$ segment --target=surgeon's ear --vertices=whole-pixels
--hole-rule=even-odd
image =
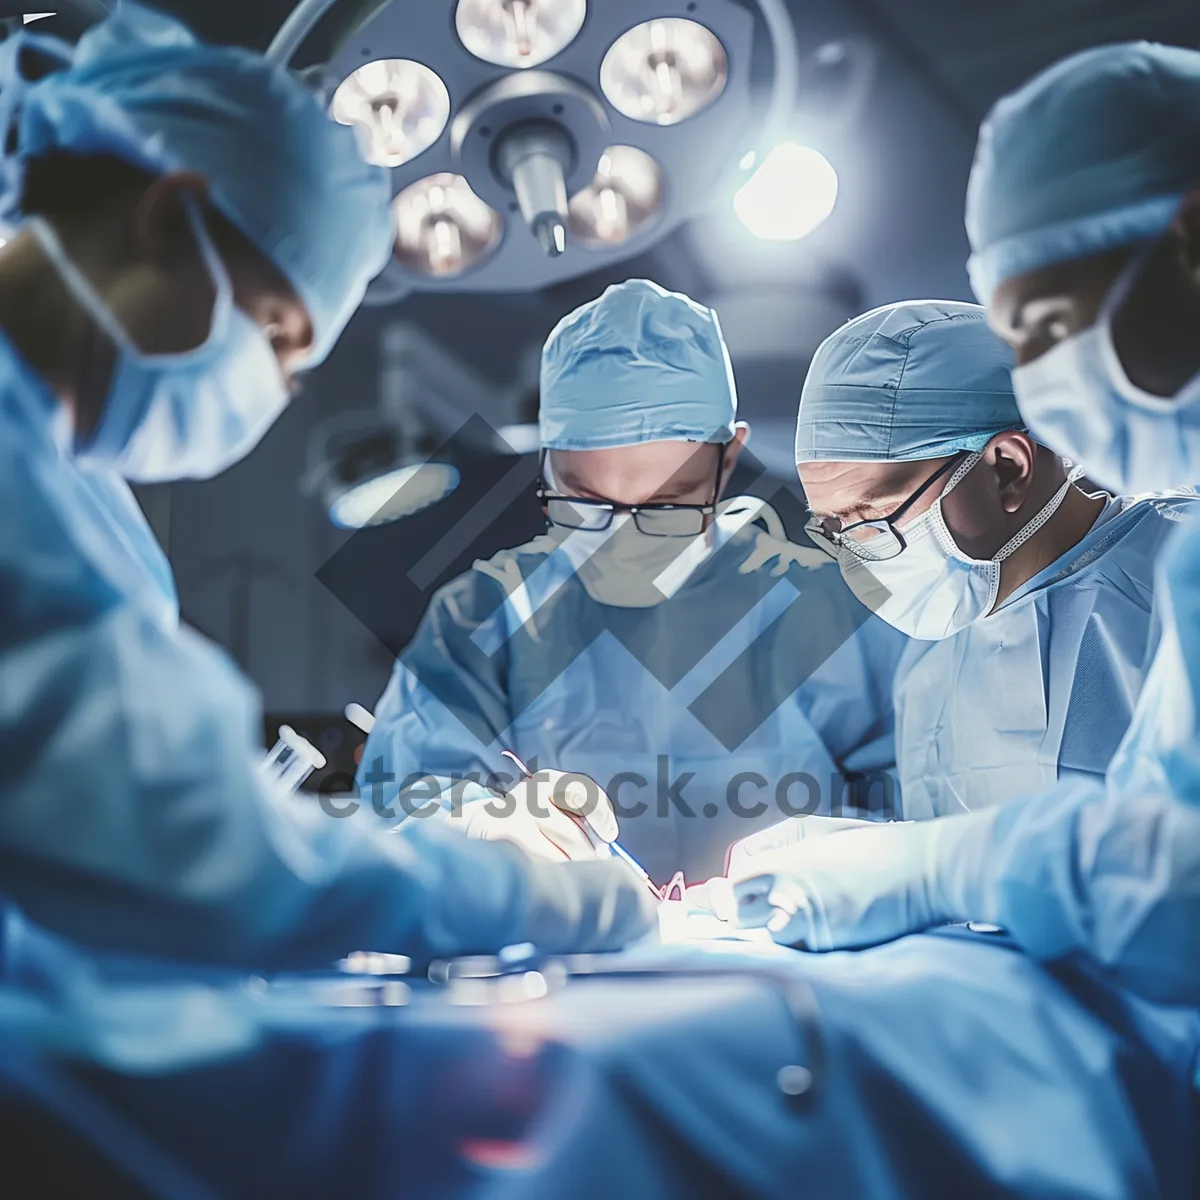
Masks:
[[[133,221],[134,250],[139,259],[167,267],[177,266],[181,261],[199,258],[199,252],[188,218],[188,202],[203,203],[208,191],[204,177],[196,172],[173,172],[155,178],[143,193],[136,206]]]
[[[726,444],[723,454],[722,473],[722,492],[733,473],[742,450],[749,440],[751,431],[748,422],[736,422],[734,426],[734,437]]]
[[[1032,485],[1038,450],[1037,445],[1029,435],[1021,432],[1011,431],[996,436],[987,445],[984,451],[984,461],[991,469],[994,475],[999,502],[1005,512],[1014,513],[1020,509],[1028,497]]]

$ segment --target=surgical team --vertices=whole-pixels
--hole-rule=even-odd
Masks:
[[[1200,513],[1200,52],[1143,44],[1110,45],[1065,59],[998,103],[983,125],[966,198],[970,281],[978,302],[907,300],[861,314],[824,340],[799,391],[794,461],[811,515],[797,542],[768,503],[729,490],[752,429],[738,420],[736,382],[715,311],[643,279],[620,283],[559,321],[541,353],[539,496],[546,533],[480,562],[437,593],[377,705],[357,785],[364,802],[351,821],[301,813],[260,774],[259,698],[222,652],[179,623],[172,577],[127,484],[209,478],[249,454],[287,404],[295,376],[323,362],[391,251],[388,182],[294,76],[243,50],[203,45],[171,17],[129,3],[27,78],[22,54],[5,54],[0,89],[18,130],[5,149],[4,204],[19,229],[0,253],[0,753],[0,892],[10,914],[88,953],[133,953],[163,964],[278,971],[317,969],[363,947],[425,961],[530,942],[546,952],[616,950],[653,933],[658,902],[639,874],[597,845],[615,839],[659,886],[677,874],[722,918],[808,952],[871,947],[945,923],[997,925],[1033,960],[1081,964],[1114,992],[1200,1016]],[[23,1021],[25,983],[0,969],[0,1018]],[[586,814],[559,772],[585,777]],[[29,1036],[53,1026],[54,1012],[39,1011]],[[531,766],[521,779],[503,750]]]

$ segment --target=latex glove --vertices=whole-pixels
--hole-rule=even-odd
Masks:
[[[657,929],[659,904],[637,875],[619,859],[551,863],[526,861],[526,877],[529,888],[524,924],[510,936],[509,941],[531,941],[546,953],[587,952],[619,949]]]
[[[686,890],[684,900],[689,909],[711,913],[718,920],[736,924],[737,906],[730,880],[724,876],[716,876],[704,882],[689,886]]]
[[[557,862],[589,860],[608,856],[607,844],[617,839],[618,827],[610,799],[597,782],[583,774],[541,769],[530,778],[520,780],[504,797],[468,805],[464,811],[465,831],[468,836],[484,840],[502,840],[515,843],[532,856]]]
[[[743,878],[753,873],[757,862],[762,856],[776,850],[786,849],[808,839],[877,823],[861,819],[824,817],[815,814],[787,819],[757,832],[732,844],[727,854],[725,876],[730,879]]]
[[[946,846],[941,846],[951,819],[921,822],[865,823],[865,827],[845,829],[826,837],[806,838],[793,845],[744,860],[740,877],[730,877],[742,927],[766,926],[777,942],[818,951],[871,945],[969,916],[950,912],[939,882],[939,854],[952,845],[954,825]]]

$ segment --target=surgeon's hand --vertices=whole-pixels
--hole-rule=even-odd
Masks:
[[[938,849],[945,822],[866,823],[863,828],[849,828],[742,859],[730,876],[740,926],[767,927],[777,942],[813,950],[861,947],[887,941],[940,924],[969,917],[949,912],[939,884]]]
[[[726,856],[726,877],[732,879],[741,878],[754,874],[754,868],[758,860],[774,851],[790,848],[807,839],[822,837],[832,833],[876,824],[862,819],[828,817],[816,815],[807,815],[787,819],[770,826],[732,844]]]
[[[576,952],[580,953],[618,949],[658,929],[658,901],[635,872],[618,859],[558,863],[535,862],[525,859],[529,893],[525,922],[517,937],[510,935],[510,940],[532,942],[546,953]]]
[[[487,840],[502,840],[514,843],[534,857],[555,862],[592,860],[607,855],[607,844],[616,840],[618,833],[616,817],[609,797],[597,782],[584,774],[541,769],[530,778],[521,780],[502,797],[469,806],[464,813],[467,836]]]

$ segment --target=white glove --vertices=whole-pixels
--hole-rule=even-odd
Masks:
[[[786,819],[733,843],[727,852],[725,876],[730,879],[740,879],[756,872],[756,863],[764,855],[796,845],[805,840],[877,823],[859,819],[807,815]]]
[[[939,883],[939,839],[945,827],[944,819],[925,822],[861,823],[867,827],[836,830],[831,836],[811,838],[740,860],[737,876],[729,872],[742,927],[766,926],[776,941],[817,951],[871,945],[964,917],[949,913]]]
[[[552,861],[589,860],[608,856],[608,844],[618,837],[618,827],[611,801],[599,784],[584,774],[542,769],[529,778],[519,780],[504,797],[470,805],[463,811],[467,836],[485,840],[503,840],[515,843],[532,856]]]

